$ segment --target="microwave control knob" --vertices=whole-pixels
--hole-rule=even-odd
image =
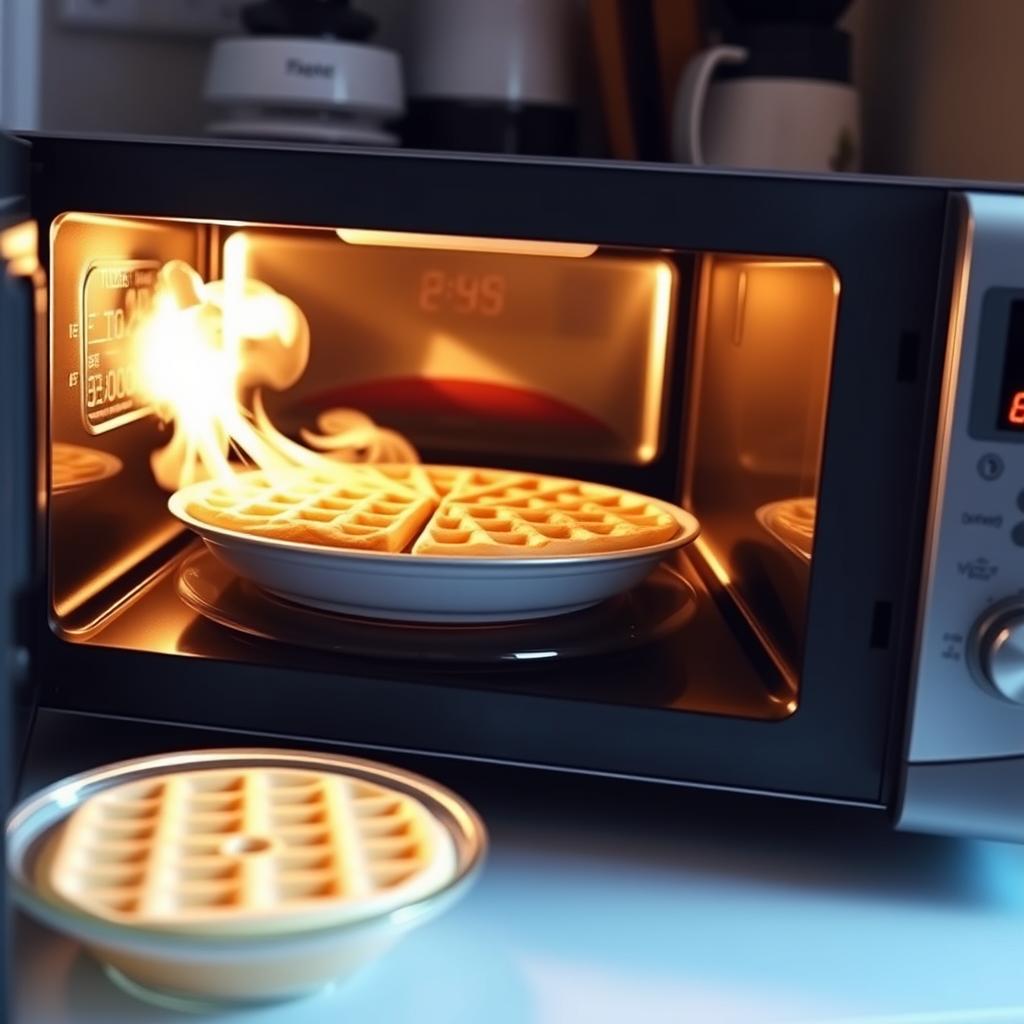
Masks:
[[[1019,704],[1024,704],[1024,605],[1019,600],[1000,604],[989,610],[975,627],[971,653],[971,661],[975,674],[986,687],[1004,699]]]

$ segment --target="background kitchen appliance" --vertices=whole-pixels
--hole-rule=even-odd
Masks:
[[[405,107],[401,63],[397,52],[367,43],[377,26],[374,18],[343,0],[261,0],[243,6],[240,17],[250,35],[221,38],[212,47],[204,88],[206,100],[218,110],[218,116],[207,124],[207,131],[215,135],[246,138],[270,138],[353,144],[392,145],[399,140],[385,125],[401,117]]]
[[[723,173],[683,168],[225,144],[87,140],[36,136],[4,144],[24,176],[9,188],[29,198],[28,217],[6,228],[4,417],[6,499],[15,501],[3,530],[22,558],[4,564],[7,691],[30,684],[35,705],[73,737],[128,718],[271,734],[289,742],[406,751],[761,792],[889,809],[900,827],[1023,839],[1024,718],[1018,673],[1022,612],[1021,512],[1024,199],[1018,194],[950,184]],[[527,468],[601,480],[681,503],[701,518],[703,534],[623,600],[533,626],[416,628],[309,616],[210,569],[195,538],[170,517],[149,461],[171,432],[145,401],[131,344],[133,316],[151,300],[155,272],[169,260],[187,261],[207,279],[256,278],[297,304],[309,322],[309,367],[291,387],[265,394],[270,420],[293,437],[333,406],[355,407],[407,435],[430,461]],[[112,470],[74,488],[52,486],[68,448],[84,450]]]
[[[565,155],[577,152],[576,78],[583,23],[579,4],[570,0],[420,0],[408,6],[409,115],[402,134],[407,146],[448,150]]]

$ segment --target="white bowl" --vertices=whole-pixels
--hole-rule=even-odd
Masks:
[[[288,600],[342,614],[412,622],[477,623],[523,620],[564,614],[585,608],[625,591],[644,579],[666,553],[690,542],[699,534],[699,522],[690,513],[669,503],[643,497],[676,520],[679,528],[674,538],[648,547],[578,556],[501,557],[446,556],[347,550],[252,535],[206,524],[186,511],[194,493],[189,486],[170,496],[169,511],[202,537],[211,552],[233,572]],[[206,488],[204,482],[191,487]]]

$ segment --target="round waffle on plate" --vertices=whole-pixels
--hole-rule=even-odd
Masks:
[[[696,519],[684,510],[656,499],[607,486],[516,471],[421,465],[353,465],[327,469],[240,473],[230,480],[204,481],[177,492],[170,500],[170,510],[202,536],[214,554],[239,574],[286,598],[348,614],[421,621],[500,621],[560,614],[596,603],[639,582],[665,552],[691,541],[699,531]]]
[[[411,903],[446,884],[455,873],[455,856],[451,838],[418,800],[378,785],[337,774],[283,769],[248,768],[169,773],[158,778],[114,788],[85,802],[66,821],[48,856],[44,884],[59,900],[97,917],[137,927],[197,934],[251,935],[346,923]]]
[[[389,948],[402,935],[448,908],[464,891],[480,867],[487,842],[483,826],[469,805],[442,787],[401,769],[336,755],[274,750],[212,750],[165,754],[98,768],[59,782],[27,799],[11,813],[6,830],[7,869],[16,901],[36,919],[86,944],[117,983],[137,996],[178,1008],[203,1009],[226,1003],[255,1003],[309,994],[347,976]]]

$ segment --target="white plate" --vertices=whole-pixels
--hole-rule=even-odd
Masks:
[[[204,539],[212,554],[240,576],[287,600],[343,614],[404,621],[452,623],[478,623],[522,620],[564,614],[585,608],[626,590],[643,580],[665,554],[692,541],[699,532],[698,519],[679,507],[643,496],[675,519],[680,529],[674,538],[660,544],[644,548],[580,556],[481,558],[345,550],[248,535],[203,523],[186,512],[192,489],[187,487],[171,496],[169,510]]]

